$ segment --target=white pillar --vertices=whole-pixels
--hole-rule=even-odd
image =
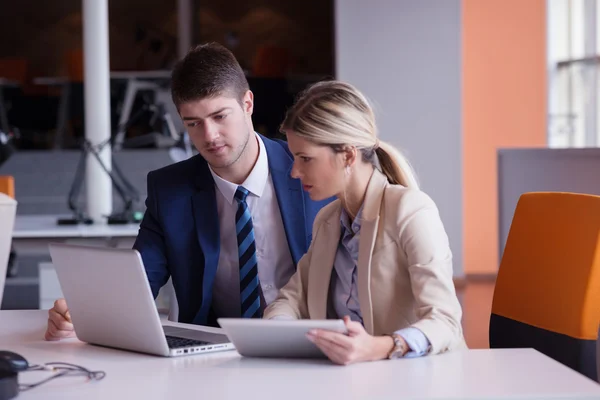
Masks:
[[[110,75],[109,52],[108,13],[108,0],[82,0],[83,16],[84,73],[85,125],[85,139],[94,146],[105,143],[110,139],[111,131],[110,108]],[[105,216],[112,213],[112,187],[110,178],[100,164],[95,156],[88,154],[86,168],[87,210],[90,217],[97,223],[106,221]],[[111,153],[110,144],[106,144],[100,152],[100,157],[103,163],[110,172],[111,169]]]
[[[178,58],[181,59],[188,53],[192,45],[193,9],[191,0],[177,0],[178,40]]]

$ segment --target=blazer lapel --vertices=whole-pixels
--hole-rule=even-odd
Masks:
[[[357,267],[358,293],[361,312],[365,329],[370,334],[374,334],[373,311],[371,292],[371,265],[372,255],[378,231],[380,210],[385,188],[387,185],[387,178],[376,169],[372,175],[368,185],[363,206],[359,245],[358,263]]]
[[[192,323],[199,324],[206,324],[209,312],[212,302],[212,288],[218,265],[220,246],[220,231],[215,193],[214,183],[207,166],[204,175],[200,172],[197,182],[200,190],[192,196],[192,211],[194,219],[198,241],[204,257],[204,266],[202,286],[202,300],[201,307],[194,319]]]
[[[328,220],[323,222],[318,235],[313,242],[313,247],[311,259],[311,264],[317,265],[309,270],[307,293],[307,303],[310,319],[326,319],[330,284],[335,258],[337,252],[341,230],[340,222],[341,206],[332,215]]]

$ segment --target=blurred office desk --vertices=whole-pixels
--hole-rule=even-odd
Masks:
[[[116,247],[126,247],[131,248],[139,229],[139,224],[114,225],[98,224],[86,225],[82,224],[74,225],[57,225],[57,219],[65,216],[51,215],[17,215],[13,232],[13,243],[17,251],[29,254],[36,253],[48,254],[48,243],[62,241],[86,243],[95,243]]]
[[[125,124],[129,121],[137,92],[141,90],[149,90],[155,92],[160,89],[160,85],[156,83],[157,81],[168,82],[171,76],[171,70],[151,70],[149,71],[111,71],[110,76],[111,80],[117,80],[126,82],[126,88],[122,105],[119,114],[120,114],[117,135],[117,140],[120,145],[123,141]],[[55,140],[55,149],[62,148],[66,125],[69,115],[68,109],[70,98],[70,82],[68,77],[38,77],[33,80],[34,83],[39,85],[62,86],[62,91],[57,119],[57,132]]]
[[[112,80],[122,80],[126,82],[126,88],[123,101],[120,112],[119,120],[113,146],[114,150],[121,150],[125,137],[125,133],[127,124],[131,117],[135,100],[138,92],[144,90],[150,90],[157,96],[161,90],[170,94],[170,91],[164,88],[164,82],[169,82],[171,75],[171,70],[156,70],[152,71],[111,71],[110,75]],[[170,102],[170,95],[165,99]],[[163,82],[162,86],[159,82]]]
[[[365,363],[343,367],[334,365],[325,360],[244,359],[234,351],[169,359],[88,345],[74,339],[58,342],[45,342],[43,338],[47,317],[46,311],[0,311],[0,341],[2,348],[22,354],[32,364],[60,361],[74,363],[92,370],[102,370],[107,373],[103,381],[88,382],[82,377],[61,378],[21,394],[18,399],[93,399],[120,398],[169,399],[197,398],[212,399],[246,398],[299,400],[318,399],[531,399],[585,399],[600,398],[600,385],[531,349],[474,350],[413,359]],[[49,372],[24,372],[19,377],[20,383],[32,383],[49,376]]]
[[[115,225],[98,224],[88,225],[57,225],[58,215],[17,215],[13,232],[13,246],[17,254],[19,268],[17,276],[6,279],[6,288],[2,304],[3,308],[16,309],[49,308],[56,299],[62,297],[62,292],[53,266],[50,260],[48,244],[52,242],[63,242],[107,247],[132,248],[139,229],[139,224]],[[161,307],[167,307],[161,303]]]

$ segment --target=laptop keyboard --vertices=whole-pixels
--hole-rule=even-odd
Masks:
[[[197,346],[201,346],[209,344],[209,342],[202,341],[183,338],[166,335],[167,342],[169,348],[177,348]]]

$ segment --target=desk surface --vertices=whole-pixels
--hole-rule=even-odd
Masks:
[[[13,232],[13,239],[63,238],[83,238],[116,237],[136,237],[139,229],[139,224],[114,225],[100,224],[86,225],[82,224],[76,225],[57,225],[57,221],[60,216],[54,215],[17,215]]]
[[[119,79],[123,80],[132,79],[141,79],[139,80],[148,79],[152,80],[159,79],[170,79],[171,75],[171,70],[152,70],[148,71],[110,71],[110,79]],[[57,76],[55,77],[38,77],[33,79],[33,83],[40,85],[62,85],[69,82],[69,78],[64,76]]]
[[[531,349],[489,350],[473,350],[420,358],[366,363],[344,367],[333,365],[325,360],[287,360],[242,358],[234,351],[169,359],[88,345],[74,339],[57,342],[46,342],[42,339],[47,317],[46,311],[0,311],[0,347],[19,353],[33,364],[57,361],[75,363],[91,369],[104,370],[108,375],[100,382],[85,382],[81,377],[61,378],[20,395],[18,399],[77,399],[124,398],[173,399],[193,397],[202,398],[243,398],[252,393],[251,398],[286,400],[383,398],[410,399],[567,399],[600,398],[600,385]],[[26,372],[19,375],[21,383],[29,383],[45,378],[49,372]]]
[[[0,77],[0,86],[16,87],[19,86],[19,83],[17,82],[6,78]]]
[[[64,76],[59,76],[55,77],[37,77],[33,79],[33,83],[37,85],[58,86],[65,84],[69,82],[69,78]]]
[[[148,71],[111,71],[110,74],[111,79],[171,79],[171,70],[150,70]]]

